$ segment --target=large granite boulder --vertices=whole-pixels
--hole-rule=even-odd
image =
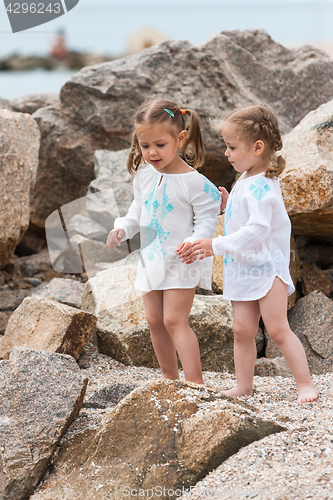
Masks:
[[[1,224],[0,229],[0,269],[4,267],[13,255],[16,246],[29,226],[30,193],[35,183],[38,164],[38,154],[40,142],[40,134],[35,121],[26,114],[17,113],[4,109],[0,109],[0,190],[1,194],[0,201]]]
[[[61,450],[49,476],[30,500],[122,500],[132,496],[155,498],[162,497],[169,500],[177,498],[241,448],[270,434],[281,432],[284,428],[273,422],[261,419],[255,409],[249,405],[216,393],[202,386],[176,381],[162,380],[148,383],[132,392],[105,416],[100,429],[94,435],[90,432],[75,437]]]
[[[1,500],[26,500],[45,473],[55,449],[69,426],[76,417],[81,408],[88,381],[72,357],[48,352],[37,351],[23,348],[14,348],[9,359],[0,362],[0,496]]]
[[[280,178],[282,192],[285,204],[292,223],[293,234],[306,236],[321,241],[333,242],[333,131],[333,99],[314,111],[310,112],[292,131],[284,137],[284,144],[283,153],[286,157],[286,168]]]
[[[0,343],[0,359],[7,359],[12,349],[16,346],[32,348],[64,354],[68,354],[78,359],[85,345],[94,334],[96,325],[96,317],[91,314],[49,299],[34,296],[25,298],[22,303],[14,312],[9,319],[5,333]]]
[[[224,155],[223,143],[211,127],[211,118],[230,110],[239,105],[260,101],[269,105],[278,115],[284,132],[289,131],[311,110],[332,98],[333,61],[324,53],[310,47],[290,50],[276,43],[263,30],[248,30],[243,32],[233,31],[218,34],[201,46],[194,46],[185,41],[169,41],[145,50],[135,55],[83,69],[74,75],[61,89],[60,106],[51,106],[39,109],[33,116],[37,122],[42,134],[40,165],[31,216],[32,225],[43,228],[46,217],[56,209],[72,200],[84,196],[93,176],[93,153],[99,149],[119,150],[129,147],[132,133],[132,116],[137,107],[147,99],[158,97],[172,98],[181,106],[195,109],[201,117],[206,154],[206,161],[202,170],[214,183],[230,187],[234,179],[234,171]]]
[[[309,364],[310,372],[316,374],[325,374],[333,371],[333,301],[327,297],[320,291],[315,291],[304,297],[298,300],[294,308],[289,312],[288,317],[291,328],[301,341],[305,350]],[[266,350],[266,357],[271,358],[282,356],[281,352],[275,345],[270,338],[268,338]]]

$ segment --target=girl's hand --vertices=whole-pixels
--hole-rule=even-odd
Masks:
[[[193,263],[196,259],[196,257],[193,252],[192,245],[190,242],[185,242],[183,243],[177,247],[176,252],[177,250],[178,255],[182,262],[186,262],[186,264],[188,264]]]
[[[215,255],[213,254],[212,245],[212,239],[210,238],[205,238],[200,240],[196,240],[192,245],[192,249],[195,255],[200,260]]]
[[[120,246],[121,242],[121,240],[125,235],[126,234],[123,228],[114,228],[109,234],[107,238],[107,242],[106,243],[109,248],[116,248],[116,246]]]
[[[221,212],[225,209],[229,195],[228,191],[223,187],[218,187],[218,188],[221,193],[221,204],[220,208]]]

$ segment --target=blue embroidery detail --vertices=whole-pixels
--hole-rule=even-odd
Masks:
[[[162,200],[162,204],[161,217],[162,219],[175,208],[174,207],[169,201],[169,198],[166,192],[166,185],[164,185]]]
[[[262,200],[267,193],[267,192],[271,190],[271,189],[265,180],[260,178],[261,179],[256,179],[249,189],[258,201]]]
[[[147,225],[147,227],[153,228],[156,232],[156,237],[152,243],[147,247],[147,256],[149,260],[153,259],[155,254],[159,255],[160,256],[165,256],[166,254],[162,249],[162,247],[161,242],[163,238],[166,239],[166,234],[167,234],[159,223],[157,218],[152,218]]]
[[[229,262],[234,262],[234,260],[231,256],[226,254],[224,257],[224,263],[225,267]]]
[[[207,179],[205,179],[203,190],[215,201],[218,201],[220,198],[220,193],[216,186]]]
[[[157,184],[156,182],[153,189],[144,204],[147,209],[147,210],[150,215],[152,207],[152,203],[155,191]]]
[[[224,229],[224,236],[226,236],[226,226],[231,217],[232,213],[232,198],[229,196],[227,207],[225,214]]]
[[[154,199],[157,183],[156,183],[144,204],[148,212],[148,215],[151,217],[146,227],[146,231],[142,231],[141,236],[142,246],[142,252],[145,253],[148,259],[152,260],[155,255],[162,256],[166,256],[162,246],[162,241],[167,239],[170,232],[166,232],[160,224],[158,220],[157,211],[160,206],[161,218],[162,219],[169,213],[174,210],[174,206],[170,203],[169,198],[166,192],[166,184],[164,187],[162,197],[162,207],[158,200]],[[151,239],[151,230],[156,231],[156,237],[152,242],[148,244]]]

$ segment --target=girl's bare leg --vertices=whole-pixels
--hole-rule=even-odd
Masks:
[[[165,327],[163,320],[163,290],[154,290],[143,295],[143,298],[146,312],[146,316],[150,329],[150,333],[153,347],[161,369],[163,373],[163,378],[166,378],[174,380],[179,378],[178,363],[176,349],[172,339]]]
[[[255,339],[258,329],[260,314],[258,301],[233,301],[233,319],[234,341],[234,358],[237,386],[224,392],[224,394],[235,397],[247,395],[251,395],[252,391],[254,371],[257,354]]]
[[[176,289],[164,290],[163,297],[163,302],[164,324],[172,339],[180,358],[184,372],[186,380],[201,384],[203,383],[199,346],[196,336],[189,325],[188,320],[194,297],[195,292],[195,288],[190,289]]]
[[[298,337],[291,331],[287,317],[287,285],[279,278],[275,278],[271,289],[266,296],[259,300],[259,305],[262,317],[269,336],[281,351],[286,361],[294,376],[298,390],[297,404],[312,402],[318,398],[319,394],[311,378],[304,349]]]

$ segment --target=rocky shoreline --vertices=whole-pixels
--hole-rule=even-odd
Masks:
[[[68,53],[66,62],[63,62],[51,56],[34,56],[36,55],[25,56],[18,54],[12,54],[7,57],[0,59],[0,71],[29,71],[37,69],[43,69],[49,71],[53,71],[61,68],[65,68],[70,70],[77,71],[84,67],[106,62],[112,61],[114,58],[104,54],[85,52],[69,51]]]
[[[11,101],[0,100],[1,184],[0,277],[0,494],[5,500],[115,500],[136,496],[160,498],[158,487],[164,489],[162,499],[253,498],[263,499],[300,498],[328,499],[332,497],[333,327],[333,152],[333,61],[322,52],[310,47],[289,50],[277,44],[262,30],[223,32],[197,48],[186,42],[167,42],[132,56],[83,68],[56,94],[32,95]],[[163,381],[150,342],[141,296],[133,287],[139,240],[130,241],[131,255],[126,244],[111,252],[104,243],[116,215],[125,213],[132,199],[132,177],[125,171],[133,111],[145,98],[167,96],[198,111],[203,123],[206,161],[201,171],[215,184],[230,187],[236,177],[223,153],[223,145],[210,126],[211,119],[240,104],[261,100],[273,108],[281,122],[287,167],[280,180],[283,196],[292,224],[291,273],[296,289],[288,304],[290,324],[306,350],[310,368],[321,394],[318,402],[297,407],[295,385],[280,354],[266,334],[263,322],[258,332],[254,395],[234,400],[220,393],[234,384],[232,314],[231,303],[221,300],[223,289],[223,259],[214,258],[213,292],[197,291],[189,322],[199,338],[206,387],[180,382]],[[223,216],[219,216],[216,234],[223,234]]]

